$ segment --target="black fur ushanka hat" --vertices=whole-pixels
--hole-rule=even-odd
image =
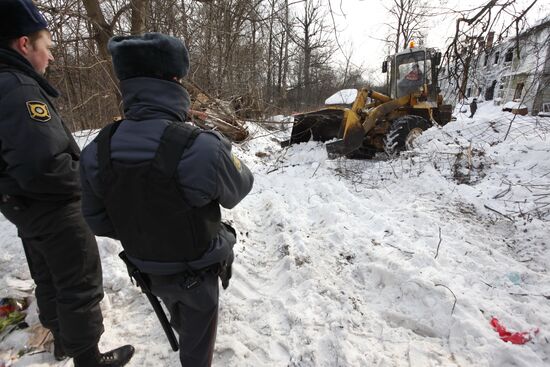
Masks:
[[[147,33],[137,36],[116,36],[110,39],[108,45],[109,52],[111,53],[115,72],[119,80],[123,80],[138,77],[151,77],[169,80],[179,79],[187,75],[189,67],[189,55],[184,43],[180,39],[160,33]]]

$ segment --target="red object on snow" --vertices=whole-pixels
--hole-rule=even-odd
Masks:
[[[15,306],[11,304],[7,304],[3,305],[0,305],[0,317],[7,317],[8,315],[16,310]]]
[[[499,320],[493,317],[490,322],[491,326],[497,331],[501,339],[506,342],[510,342],[513,344],[524,344],[531,340],[533,334],[537,334],[540,330],[538,328],[530,332],[509,332],[499,321]]]

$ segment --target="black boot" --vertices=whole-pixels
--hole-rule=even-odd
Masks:
[[[59,336],[54,336],[53,347],[53,351],[54,357],[57,361],[61,361],[67,358],[64,348],[61,342],[61,340]]]
[[[130,345],[126,345],[105,353],[100,353],[96,345],[74,358],[74,367],[121,367],[128,363],[135,351],[134,347]]]

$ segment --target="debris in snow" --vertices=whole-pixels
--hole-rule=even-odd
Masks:
[[[20,323],[24,320],[26,315],[25,311],[28,307],[28,300],[26,299],[4,298],[0,300],[0,341],[5,336],[2,332],[11,325],[16,325]]]
[[[486,167],[485,158],[485,154],[484,150],[474,149],[470,146],[465,149],[461,148],[459,152],[456,155],[456,159],[453,165],[453,175],[456,181],[460,184],[473,184],[483,178],[485,174],[482,170]]]
[[[539,333],[539,329],[537,328],[527,332],[511,332],[507,330],[505,326],[503,326],[497,318],[493,317],[490,322],[491,326],[497,331],[501,339],[506,342],[510,342],[513,344],[524,344],[531,340],[533,336]]]
[[[192,82],[188,81],[183,81],[184,86],[191,95],[192,103],[191,109],[188,112],[192,122],[203,129],[210,130],[214,130],[218,131],[231,140],[237,142],[245,140],[249,135],[244,122],[237,118],[234,110],[228,102],[220,100],[209,95]]]
[[[509,112],[513,112],[511,113],[521,115],[523,116],[527,115],[528,111],[528,110],[527,106],[518,102],[513,101],[509,101],[511,102],[508,102],[502,106],[502,111]]]

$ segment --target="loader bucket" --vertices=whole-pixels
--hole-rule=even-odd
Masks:
[[[362,145],[363,139],[365,135],[365,131],[361,123],[361,119],[359,115],[351,110],[347,110],[345,116],[345,123],[343,137],[344,144],[348,146],[352,150],[358,149]]]
[[[343,139],[326,144],[326,149],[330,159],[339,156],[346,155],[360,148],[362,144],[365,133],[363,126],[361,125],[360,118],[353,110],[346,110],[344,117],[345,124],[343,134]]]
[[[306,142],[312,139],[315,141],[327,141],[338,137],[341,124],[344,113],[343,109],[322,109],[324,110],[315,111],[298,115],[295,116],[295,122],[293,125],[290,139],[282,142],[281,145],[283,147],[299,143]]]

